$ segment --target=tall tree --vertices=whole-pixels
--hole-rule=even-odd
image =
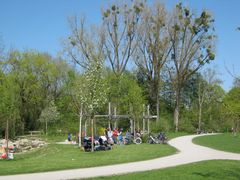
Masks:
[[[76,16],[72,16],[74,17],[69,18],[69,22],[71,33],[69,37],[65,42],[65,49],[66,51],[73,61],[73,62],[77,64],[84,69],[89,69],[93,62],[99,60],[103,61],[105,59],[104,54],[103,48],[104,36],[103,31],[102,29],[95,26],[90,27],[90,28],[86,27],[85,22],[85,17],[81,17],[80,19]]]
[[[126,68],[128,62],[136,49],[137,44],[136,39],[137,29],[141,13],[143,7],[143,3],[139,3],[135,2],[130,5],[126,4],[122,5],[116,5],[114,4],[110,7],[103,11],[103,24],[105,35],[104,48],[108,59],[113,71],[116,76],[120,76]]]
[[[179,110],[182,90],[186,81],[196,72],[204,65],[214,59],[215,57],[214,53],[212,52],[214,39],[215,38],[213,24],[214,21],[211,15],[206,11],[202,11],[201,15],[197,16],[193,13],[186,7],[183,7],[181,3],[177,4],[172,16],[170,25],[168,29],[172,50],[171,61],[168,62],[168,70],[171,81],[174,89],[175,95],[175,103],[174,118],[175,130],[178,131],[179,117]]]
[[[236,88],[231,89],[226,96],[224,100],[224,103],[226,108],[226,112],[228,116],[232,121],[232,125],[234,129],[234,133],[238,132],[239,131],[240,119],[240,88],[238,87],[234,87]]]
[[[113,75],[113,72],[109,72],[108,75],[107,80],[108,78],[108,84],[111,84],[109,94],[109,98],[112,102],[116,102],[115,98],[118,98],[118,94],[120,96],[119,103],[117,107],[118,114],[130,114],[135,122],[138,129],[140,128],[140,120],[142,116],[143,109],[142,106],[145,102],[145,98],[142,90],[139,86],[133,74],[129,72],[127,73],[121,74],[123,75],[119,78]],[[119,122],[119,126],[126,128],[129,128],[129,124],[124,124],[123,126],[123,123]],[[120,89],[118,89],[118,85],[116,84],[119,84]]]
[[[0,92],[1,96],[0,107],[0,124],[1,122],[0,133],[5,132],[6,124],[8,120],[10,128],[9,136],[14,138],[16,134],[22,133],[22,123],[20,119],[19,106],[19,89],[14,80],[14,77],[9,75],[1,74],[0,77]]]
[[[138,41],[138,47],[136,53],[135,63],[136,63],[138,67],[140,72],[145,76],[148,82],[148,87],[149,91],[148,94],[150,101],[151,106],[157,108],[157,114],[159,111],[159,101],[160,81],[161,83],[160,74],[162,69],[167,60],[168,57],[171,51],[171,48],[168,34],[167,33],[167,25],[166,27],[167,19],[167,13],[163,5],[158,3],[151,7],[145,6],[142,11],[142,15],[141,22],[139,26],[137,39]]]
[[[217,100],[217,94],[215,94],[215,87],[221,83],[221,82],[216,76],[217,74],[215,70],[211,69],[207,69],[207,70],[203,72],[203,77],[201,80],[199,77],[198,86],[198,124],[198,130],[201,131],[202,129],[201,125],[202,123],[202,116],[203,104],[208,105],[208,103],[213,103],[213,100]]]

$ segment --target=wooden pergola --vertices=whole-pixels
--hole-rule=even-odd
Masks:
[[[118,115],[117,113],[117,109],[118,108],[114,107],[114,112],[112,113],[111,103],[109,101],[108,108],[108,114],[98,115],[94,115],[91,119],[91,137],[92,143],[91,141],[92,150],[93,152],[94,136],[94,122],[96,119],[97,118],[108,118],[108,127],[111,128],[111,122],[114,121],[114,126],[116,129],[116,120],[119,119],[130,119],[130,123],[131,125],[130,130],[131,128],[131,133],[134,133],[134,138],[135,136],[135,121],[133,122],[131,115]],[[144,107],[143,114],[143,131],[145,131],[145,120],[147,120],[147,129],[148,135],[150,132],[150,120],[152,119],[156,119],[159,117],[155,115],[150,115],[150,105],[147,106],[147,115],[145,115],[145,105],[142,106]],[[81,105],[79,116],[80,117],[79,122],[79,147],[81,147],[82,129],[82,120],[84,115],[83,114],[83,106]],[[85,134],[87,129],[86,126],[87,126],[86,123],[88,121],[85,121]],[[88,116],[90,115],[86,115],[84,116]]]

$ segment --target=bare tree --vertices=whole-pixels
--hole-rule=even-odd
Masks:
[[[116,76],[120,76],[126,68],[128,62],[132,56],[135,50],[137,45],[136,41],[136,36],[138,24],[143,6],[143,3],[132,3],[131,6],[126,4],[122,5],[113,5],[109,8],[103,11],[103,24],[105,35],[104,48],[108,59],[112,68],[112,69]]]
[[[178,131],[179,117],[180,104],[181,96],[181,92],[183,88],[186,81],[196,72],[207,63],[208,63],[215,58],[215,56],[212,51],[213,47],[213,43],[215,38],[213,24],[214,21],[209,13],[205,11],[202,11],[201,15],[197,17],[194,13],[190,12],[190,11],[187,7],[183,7],[181,3],[176,5],[176,7],[173,13],[170,25],[168,29],[172,48],[172,54],[171,61],[168,62],[168,70],[169,74],[175,94],[175,103],[174,116],[175,130]]]
[[[69,18],[69,23],[71,31],[71,34],[65,44],[66,50],[68,54],[72,59],[74,63],[78,64],[81,67],[85,69],[89,69],[89,67],[93,61],[104,61],[105,57],[104,58],[103,47],[104,37],[103,30],[100,28],[96,26],[92,26],[91,29],[85,27],[85,18],[81,16],[80,21],[76,16],[72,16],[74,17]]]
[[[157,104],[157,113],[159,116],[159,102],[160,80],[161,82],[160,76],[161,70],[168,58],[171,51],[171,48],[168,33],[167,35],[166,20],[166,11],[163,5],[158,3],[151,7],[144,7],[142,14],[142,18],[140,27],[138,30],[138,49],[137,47],[135,62],[138,67],[143,75],[147,78],[149,85],[149,96],[151,100],[151,104],[155,107]]]
[[[230,70],[225,64],[225,68],[229,75],[232,76],[233,80],[234,78],[233,86],[236,87],[240,87],[240,76],[238,75],[237,74],[233,65],[232,70]]]

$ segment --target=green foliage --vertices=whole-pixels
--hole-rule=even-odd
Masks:
[[[6,124],[7,120],[9,120],[10,131],[9,133],[10,137],[14,137],[16,133],[17,134],[23,132],[22,125],[23,125],[20,118],[19,111],[19,90],[18,86],[14,83],[14,80],[12,76],[5,76],[3,73],[1,77],[0,90],[1,97],[0,106],[0,125],[1,123],[0,129],[1,135],[5,135],[2,133],[5,132]]]
[[[50,101],[49,105],[43,109],[43,111],[41,113],[39,120],[42,122],[54,122],[58,120],[59,119],[59,115],[60,115],[58,111],[56,106],[55,105],[54,101]]]
[[[238,87],[234,87],[236,88],[231,89],[227,95],[226,96],[224,100],[225,104],[226,104],[230,111],[230,113],[234,114],[235,115],[239,118],[240,116],[240,88]]]
[[[46,125],[46,135],[47,133],[47,124],[49,123],[58,121],[60,117],[60,113],[58,111],[56,106],[55,105],[54,101],[50,101],[49,105],[43,109],[39,118],[39,121],[45,123]]]
[[[239,87],[235,87],[229,91],[223,101],[224,105],[224,114],[228,121],[232,126],[235,130],[235,132],[239,131],[240,121],[240,89]]]
[[[47,105],[49,103],[49,99],[53,99],[55,100],[61,96],[62,90],[61,88],[64,83],[68,77],[66,76],[69,69],[66,63],[61,60],[55,60],[46,54],[39,54],[41,53],[27,51],[22,53],[17,51],[13,51],[3,65],[6,67],[8,71],[4,72],[4,79],[0,85],[0,89],[4,92],[1,93],[3,101],[1,102],[3,107],[8,109],[7,111],[3,109],[5,113],[4,117],[0,118],[4,120],[9,119],[10,121],[10,129],[14,131],[13,134],[21,134],[25,131],[33,130],[37,130],[40,124],[38,120],[40,115],[42,111]]]
[[[109,86],[110,88],[109,95],[109,99],[117,108],[118,114],[128,114],[132,115],[135,120],[140,123],[139,121],[140,121],[142,115],[143,109],[143,104],[145,104],[145,99],[143,95],[143,92],[141,88],[137,83],[135,77],[130,73],[126,73],[119,77],[116,77],[113,73],[109,72],[107,77]],[[124,125],[124,127],[129,128],[129,125]]]

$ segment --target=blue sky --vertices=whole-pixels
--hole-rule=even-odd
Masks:
[[[21,50],[30,49],[38,50],[42,52],[47,52],[54,56],[61,50],[61,39],[68,37],[69,31],[67,17],[74,15],[86,15],[89,24],[98,23],[101,21],[101,8],[115,1],[109,0],[0,0],[0,36],[7,50],[8,49],[12,48]],[[232,82],[233,78],[226,72],[226,67],[232,71],[235,70],[236,74],[240,75],[240,61],[239,57],[240,49],[240,31],[236,31],[236,29],[240,24],[240,0],[182,0],[183,4],[189,6],[196,11],[199,12],[204,9],[211,11],[216,21],[215,25],[218,38],[216,42],[216,59],[209,67],[216,67],[220,73],[219,78],[223,80],[223,88],[228,91],[232,86]],[[181,1],[175,0],[161,0],[161,2],[165,3],[168,9],[172,9],[174,5]],[[148,2],[154,2],[149,0],[148,0]]]

